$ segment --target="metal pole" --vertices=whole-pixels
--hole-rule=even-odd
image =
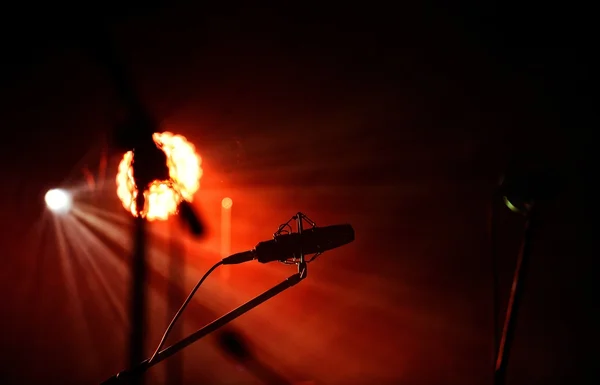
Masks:
[[[224,198],[221,202],[221,258],[225,258],[231,254],[231,231],[232,201],[230,198]],[[221,275],[224,279],[228,279],[230,273],[229,269],[221,269]]]
[[[278,294],[300,282],[306,275],[305,273],[296,273],[279,284],[223,316],[169,347],[164,349],[157,354],[150,364],[148,359],[131,367],[132,369],[121,372],[101,383],[103,385],[129,383],[133,380],[143,375],[148,369],[178,352],[200,339],[213,332],[247,312]]]
[[[515,269],[511,291],[503,329],[500,340],[496,362],[494,381],[494,385],[504,385],[506,380],[509,358],[514,339],[516,329],[518,314],[524,291],[524,285],[528,270],[531,252],[532,235],[535,223],[533,208],[528,214],[522,243]]]
[[[170,228],[169,245],[170,252],[169,261],[169,272],[167,286],[167,307],[166,318],[167,326],[171,322],[173,315],[178,311],[181,304],[185,298],[180,298],[178,287],[179,282],[185,282],[185,268],[181,267],[184,262],[185,251],[182,242],[178,236],[178,224],[173,220],[168,223]],[[183,384],[183,380],[184,364],[182,356],[178,356],[167,362],[165,370],[165,384],[174,385],[179,385]],[[182,325],[178,325],[170,332],[173,339],[178,340],[182,338]],[[141,361],[140,359],[136,364]]]
[[[135,220],[135,238],[134,253],[132,263],[132,270],[131,309],[130,339],[129,344],[130,349],[129,364],[134,365],[144,358],[144,345],[146,325],[145,313],[146,301],[146,293],[145,289],[146,279],[145,241],[146,221],[139,213]],[[144,207],[144,198],[141,192],[137,195],[136,204],[138,209]],[[143,376],[138,376],[132,381],[132,385],[143,385]]]

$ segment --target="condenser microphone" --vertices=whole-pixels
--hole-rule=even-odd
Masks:
[[[306,254],[312,254],[321,253],[347,244],[355,240],[355,235],[353,227],[348,224],[341,224],[322,227],[316,227],[305,230],[301,233],[294,233],[278,235],[274,239],[266,241],[259,242],[254,249],[234,254],[222,260],[222,264],[237,264],[253,260],[263,263],[288,260],[301,253]]]

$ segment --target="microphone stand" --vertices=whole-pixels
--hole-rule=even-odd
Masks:
[[[139,211],[138,215],[135,219],[135,248],[132,261],[131,300],[131,319],[129,347],[129,360],[130,364],[137,362],[144,356],[146,324],[146,293],[145,286],[147,281],[146,277],[147,273],[146,250],[146,220],[142,216],[140,207],[143,207],[144,198],[141,190],[136,200],[136,204],[141,204],[142,206],[137,206]],[[132,384],[143,384],[143,377],[139,376]]]
[[[284,281],[228,313],[176,343],[160,351],[151,362],[147,359],[128,370],[123,371],[113,376],[101,383],[103,385],[128,383],[143,375],[147,370],[207,335],[217,330],[250,310],[261,304],[287,289],[297,284],[306,277],[306,265],[298,264],[298,273],[289,277]]]
[[[521,249],[518,256],[514,273],[512,286],[504,323],[504,325],[497,352],[494,376],[494,385],[504,385],[506,381],[509,355],[513,344],[518,313],[523,295],[524,289],[524,282],[528,271],[531,252],[532,237],[536,224],[535,209],[533,206],[527,210],[527,216]]]
[[[114,139],[120,150],[134,151],[134,159],[132,164],[134,180],[138,193],[135,199],[137,213],[134,223],[134,231],[133,238],[134,244],[131,265],[131,280],[129,352],[130,365],[137,363],[144,357],[144,345],[146,330],[146,292],[145,288],[147,275],[146,245],[146,220],[142,214],[145,203],[144,190],[154,179],[163,180],[170,178],[166,161],[166,155],[156,147],[152,137],[156,127],[155,122],[144,108],[132,82],[131,77],[122,62],[116,44],[108,30],[101,28],[91,31],[90,35],[92,52],[98,61],[107,70],[127,115],[127,123],[114,131]],[[141,385],[143,377],[138,377],[135,383]]]
[[[170,235],[168,241],[171,254],[168,268],[169,270],[167,285],[167,300],[166,325],[170,325],[173,315],[179,310],[180,304],[186,299],[181,297],[177,283],[184,282],[185,269],[182,264],[185,262],[185,247],[183,238],[180,240],[177,234],[178,230],[175,227],[176,223],[171,221],[168,223]],[[164,384],[177,385],[184,385],[183,374],[184,366],[183,357],[179,356],[174,358],[166,363],[165,368],[165,380]],[[184,337],[181,327],[174,327],[170,334],[178,340]],[[135,364],[140,363],[141,359],[133,363]]]
[[[275,286],[228,313],[193,333],[187,337],[157,353],[153,360],[147,359],[138,364],[132,364],[131,368],[123,371],[113,376],[101,383],[103,385],[130,383],[138,384],[143,375],[147,370],[202,338],[224,326],[235,319],[268,300],[287,289],[297,284],[307,276],[307,263],[304,253],[301,249],[295,256],[295,260],[298,267],[298,272],[279,284]],[[314,227],[316,224],[300,211],[285,224],[280,226],[276,234],[278,233],[294,219],[297,223],[297,232],[302,233],[304,219]],[[142,221],[138,235],[143,234],[143,223]],[[138,290],[141,289],[139,281],[134,285]],[[143,221],[140,214],[136,219]],[[143,249],[137,252],[143,255]]]

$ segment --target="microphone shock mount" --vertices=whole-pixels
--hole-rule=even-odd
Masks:
[[[304,227],[304,221],[313,228],[317,227],[316,223],[307,216],[301,212],[299,212],[293,216],[286,222],[280,225],[273,235],[274,239],[282,235],[289,234],[293,232],[291,224],[294,220],[296,223],[296,231],[298,234],[302,234]],[[280,262],[288,265],[295,264],[298,266],[298,273],[300,273],[302,278],[305,278],[307,273],[306,265],[318,257],[322,253],[317,253],[307,260],[304,252],[300,248],[300,252],[296,254],[291,258]]]

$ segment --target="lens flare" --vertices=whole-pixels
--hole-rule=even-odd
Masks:
[[[224,197],[226,198],[223,198],[221,204],[222,202],[222,207],[225,209],[229,209],[232,207],[233,203],[232,199],[228,197]]]
[[[45,201],[48,208],[52,211],[56,213],[68,213],[72,206],[72,198],[69,192],[65,190],[59,189],[50,189],[45,195]]]
[[[195,147],[182,136],[167,132],[153,134],[154,143],[166,153],[169,171],[170,180],[155,180],[144,192],[145,206],[140,214],[148,220],[166,220],[168,216],[176,213],[180,202],[184,200],[191,202],[194,194],[199,188],[202,175],[201,158],[196,152]],[[117,194],[125,209],[137,217],[137,210],[135,201],[138,191],[134,182],[132,165],[133,157],[133,151],[125,153],[119,165],[116,179],[117,187]]]

